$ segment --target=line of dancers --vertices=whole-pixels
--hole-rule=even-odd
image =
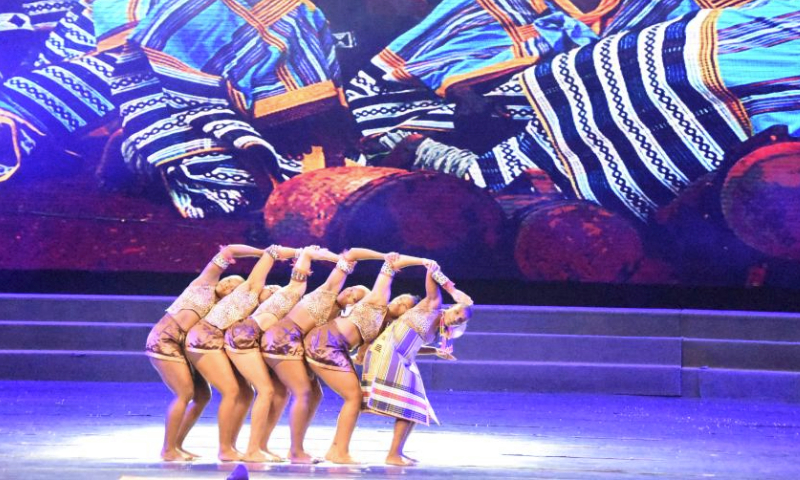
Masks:
[[[199,457],[183,448],[184,440],[211,398],[211,386],[221,394],[218,415],[220,461],[280,462],[285,460],[268,448],[269,439],[291,396],[289,413],[290,441],[288,461],[305,465],[324,461],[305,451],[304,438],[322,397],[320,379],[344,400],[338,419],[333,441],[324,459],[339,464],[359,463],[350,455],[349,444],[361,410],[396,418],[393,437],[385,463],[404,466],[416,464],[402,450],[415,424],[439,423],[427,398],[415,359],[417,355],[434,355],[454,361],[451,341],[462,334],[472,313],[472,299],[449,280],[434,260],[395,253],[385,253],[354,247],[338,255],[318,246],[295,248],[272,245],[264,250],[244,245],[225,245],[156,322],[147,339],[145,353],[174,397],[167,410],[161,458],[166,461],[188,461]],[[425,298],[403,294],[390,298],[394,273],[412,265],[426,268]],[[361,285],[343,287],[358,261],[383,259],[383,264],[371,289]],[[314,260],[335,263],[325,282],[310,293],[305,293]],[[266,279],[276,261],[294,260],[288,285],[266,285]],[[221,277],[227,267],[243,257],[259,258],[247,278],[236,275]],[[236,450],[236,441],[249,410],[251,414],[250,438],[244,453]],[[441,288],[456,302],[444,309]],[[363,364],[362,377],[358,376],[354,363]],[[433,346],[438,332],[440,345]]]

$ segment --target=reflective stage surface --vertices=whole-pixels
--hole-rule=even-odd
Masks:
[[[431,401],[443,425],[417,428],[408,441],[405,453],[421,462],[419,466],[406,468],[386,466],[382,463],[391,438],[392,419],[365,414],[361,417],[350,450],[364,465],[340,466],[327,463],[311,466],[283,464],[245,464],[251,478],[467,478],[471,479],[500,478],[596,479],[641,478],[800,479],[800,405],[751,401],[648,397],[550,394],[430,392]],[[170,397],[164,385],[149,383],[0,382],[0,479],[141,479],[172,478],[225,479],[238,464],[216,462],[216,420],[217,393],[184,446],[203,457],[191,463],[162,463],[158,456],[162,440],[164,412]],[[305,444],[310,453],[324,455],[331,440],[340,399],[328,390]],[[287,453],[289,433],[285,415],[269,443],[274,452]],[[239,447],[244,448],[249,432],[246,425],[239,438]]]

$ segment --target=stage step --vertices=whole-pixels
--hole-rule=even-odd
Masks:
[[[438,359],[420,359],[419,366],[426,388],[430,390],[547,392],[574,392],[674,396],[681,396],[681,371],[679,366],[628,364],[603,364],[564,362],[486,361],[464,361],[450,362]],[[0,378],[8,380],[50,380],[75,381],[142,382],[160,381],[144,353],[133,351],[17,350],[0,351]]]
[[[753,312],[706,312],[700,311],[501,306],[477,305],[467,333],[455,343],[458,362],[449,362],[431,357],[420,357],[419,366],[428,390],[484,390],[702,396],[736,396],[793,400],[800,395],[800,314]],[[160,381],[141,350],[151,327],[173,299],[165,297],[0,294],[0,379],[120,381]]]

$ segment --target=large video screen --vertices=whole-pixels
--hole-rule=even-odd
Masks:
[[[800,68],[799,7],[794,1],[490,0],[70,0],[0,2],[0,271],[197,272],[223,243],[321,245],[335,251],[357,246],[434,258],[453,279],[608,284],[800,288]]]

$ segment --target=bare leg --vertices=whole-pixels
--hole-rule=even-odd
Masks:
[[[357,375],[353,372],[344,372],[325,369],[312,365],[312,370],[332,389],[343,398],[344,402],[337,420],[337,424],[333,442],[325,458],[333,463],[346,464],[354,464],[358,462],[352,458],[349,452],[349,444],[360,412],[362,397],[361,387]]]
[[[179,451],[179,434],[181,423],[189,403],[194,395],[194,387],[191,372],[188,365],[178,362],[156,359],[151,357],[150,361],[166,385],[175,396],[168,408],[165,420],[165,434],[161,454],[161,458],[166,461],[181,461],[191,459]]]
[[[303,444],[306,432],[309,426],[312,401],[312,384],[309,378],[304,361],[266,359],[270,366],[276,373],[280,380],[284,384],[294,397],[290,410],[290,424],[291,442],[289,454],[289,460],[293,463],[317,463],[319,460],[307,453],[304,448]]]
[[[241,460],[241,453],[236,450],[233,442],[237,425],[237,400],[240,395],[240,384],[227,356],[223,351],[213,351],[201,354],[187,351],[187,356],[203,377],[207,379],[216,390],[220,391],[221,397],[218,413],[219,439],[219,449],[218,458],[223,461],[234,461]]]
[[[273,462],[280,461],[280,457],[261,448],[266,445],[267,427],[271,405],[274,399],[274,390],[272,381],[266,365],[259,351],[240,353],[227,352],[229,357],[237,369],[242,375],[256,390],[256,397],[251,409],[251,430],[247,449],[244,456],[244,460],[250,462]]]
[[[309,426],[316,413],[318,407],[323,397],[323,394],[319,379],[315,374],[311,380],[311,386],[312,388],[309,403],[308,422]]]
[[[414,423],[407,420],[398,418],[395,423],[393,439],[386,459],[386,463],[391,465],[406,466],[410,466],[415,464],[415,461],[406,457],[403,453],[404,445],[414,426]]]
[[[274,395],[267,419],[266,430],[266,434],[262,445],[260,446],[261,450],[268,452],[274,455],[268,448],[268,441],[277,424],[282,416],[289,399],[289,393],[285,386],[280,381],[275,372],[269,369],[270,376],[274,390]]]
[[[234,369],[234,375],[239,387],[239,393],[236,398],[234,413],[235,422],[231,444],[235,447],[238,437],[254,399],[254,393],[253,388],[243,376],[238,371]]]
[[[211,391],[208,383],[196,369],[192,369],[192,377],[194,385],[194,395],[185,413],[180,426],[177,443],[179,451],[192,458],[198,458],[199,455],[186,451],[183,446],[185,439],[189,432],[201,415],[211,398]]]

